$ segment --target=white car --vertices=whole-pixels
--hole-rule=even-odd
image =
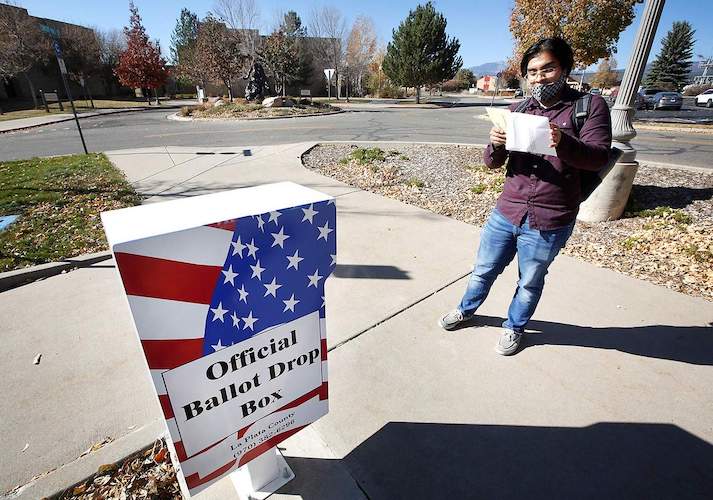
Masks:
[[[695,106],[700,106],[704,105],[708,108],[713,108],[713,89],[710,89],[696,96]]]

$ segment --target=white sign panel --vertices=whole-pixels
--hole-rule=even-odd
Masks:
[[[324,284],[336,265],[336,208],[331,197],[296,184],[285,182],[105,212],[102,219],[150,373],[178,459],[180,477],[192,495],[269,450],[328,411]]]
[[[327,80],[330,82],[335,72],[335,69],[324,69],[324,73]]]
[[[315,312],[260,334],[162,374],[185,451],[191,456],[262,418],[290,402],[322,385],[322,373],[319,314]]]

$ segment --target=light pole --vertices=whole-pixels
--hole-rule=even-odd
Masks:
[[[621,216],[625,208],[639,164],[636,160],[636,151],[630,142],[636,135],[632,122],[634,111],[634,100],[650,51],[664,5],[666,0],[647,0],[644,9],[629,63],[626,68],[617,98],[611,113],[613,138],[613,146],[624,152],[613,167],[606,175],[600,185],[580,207],[577,219],[588,222],[598,222],[617,219]]]

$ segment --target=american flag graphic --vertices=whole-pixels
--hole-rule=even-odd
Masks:
[[[142,346],[179,460],[183,463],[205,451],[188,457],[182,445],[162,373],[245,340],[263,331],[319,311],[323,369],[322,386],[283,406],[278,411],[293,408],[312,398],[327,399],[324,283],[336,266],[336,208],[333,199],[320,202],[282,209],[119,244],[114,247],[114,254]],[[254,458],[301,429],[303,425],[280,434],[247,453],[239,461],[224,464],[209,474],[185,474],[188,486],[193,489]],[[235,435],[239,436],[247,429],[240,429]]]

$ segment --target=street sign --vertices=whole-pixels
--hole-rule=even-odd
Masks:
[[[324,69],[324,74],[328,81],[331,81],[333,76],[335,72],[335,69],[331,68],[329,69]]]

